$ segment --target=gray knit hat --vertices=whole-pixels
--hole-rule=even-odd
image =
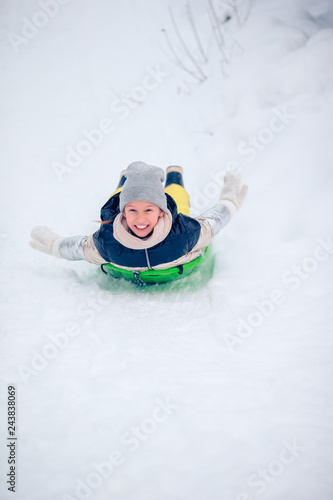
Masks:
[[[160,207],[165,213],[167,210],[167,201],[164,189],[165,174],[162,168],[148,165],[143,162],[138,161],[130,164],[124,173],[126,179],[119,197],[120,202],[119,206],[121,213],[128,202],[129,203],[138,200],[150,202]]]

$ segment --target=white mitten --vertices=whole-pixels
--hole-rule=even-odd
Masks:
[[[57,234],[52,232],[48,227],[44,226],[37,226],[32,229],[31,234],[32,241],[30,243],[31,247],[35,249],[43,252],[47,254],[52,255],[59,258],[62,258],[59,248],[63,238]]]
[[[236,171],[230,171],[225,175],[224,180],[224,185],[222,189],[220,197],[220,201],[229,209],[232,216],[239,209],[243,202],[247,194],[248,186],[245,184],[241,187],[242,182],[240,173]]]

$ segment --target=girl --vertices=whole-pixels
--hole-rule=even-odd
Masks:
[[[84,260],[97,265],[110,263],[118,268],[129,270],[136,274],[147,269],[162,270],[185,264],[202,255],[203,250],[228,222],[241,205],[247,193],[247,185],[241,186],[241,178],[239,173],[232,171],[226,174],[219,202],[200,216],[193,218],[189,216],[189,196],[184,187],[182,167],[176,166],[167,167],[166,180],[164,187],[165,174],[161,168],[148,165],[142,162],[134,162],[122,173],[118,187],[111,197],[101,209],[101,225],[98,231],[89,236],[76,236],[64,238],[52,232],[46,226],[36,226],[31,233],[32,240],[30,244],[33,248],[54,256],[71,260]]]

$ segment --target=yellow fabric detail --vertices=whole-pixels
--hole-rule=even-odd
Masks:
[[[177,204],[177,208],[178,212],[188,216],[190,215],[189,202],[189,195],[185,189],[185,188],[177,184],[170,184],[169,186],[165,188],[165,192],[171,196]]]
[[[118,188],[115,190],[115,192],[109,197],[111,198],[115,195],[119,193],[122,189],[122,187]]]

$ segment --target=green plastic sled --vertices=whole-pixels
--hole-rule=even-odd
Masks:
[[[115,278],[123,278],[127,280],[133,281],[140,285],[149,284],[164,283],[170,281],[178,280],[190,274],[196,268],[210,257],[211,253],[211,244],[203,249],[203,254],[192,261],[182,265],[163,270],[148,270],[139,272],[120,268],[108,263],[101,265],[101,268],[104,273],[110,275]]]

